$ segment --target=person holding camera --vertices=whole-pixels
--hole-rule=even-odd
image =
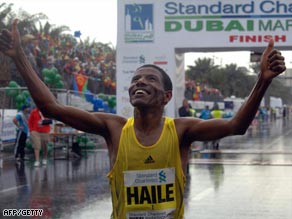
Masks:
[[[31,112],[28,121],[29,128],[32,145],[34,149],[35,160],[34,165],[36,167],[40,166],[40,150],[42,150],[42,164],[45,165],[47,164],[48,150],[48,145],[50,136],[49,135],[51,128],[50,124],[52,123],[52,120],[45,118],[41,112],[38,108],[34,108]]]

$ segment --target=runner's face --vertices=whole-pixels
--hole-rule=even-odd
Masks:
[[[142,107],[155,106],[160,106],[164,105],[169,101],[165,102],[165,95],[166,91],[164,89],[163,83],[163,79],[159,71],[153,68],[149,67],[144,67],[146,68],[141,68],[136,71],[132,79],[131,84],[129,90],[130,101],[133,106],[135,107],[144,106]]]

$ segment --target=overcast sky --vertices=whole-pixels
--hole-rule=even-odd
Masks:
[[[17,10],[21,8],[31,14],[40,13],[40,12],[46,14],[49,18],[49,22],[58,26],[65,25],[69,27],[73,33],[78,30],[82,32],[81,38],[84,39],[89,36],[91,40],[95,39],[98,41],[105,43],[109,43],[110,42],[116,45],[117,28],[117,0],[82,0],[78,1],[74,0],[4,0],[5,3],[14,3],[13,9]]]

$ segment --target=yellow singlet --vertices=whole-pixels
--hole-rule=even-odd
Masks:
[[[165,117],[164,126],[160,138],[154,145],[148,146],[144,146],[139,143],[134,132],[134,118],[129,118],[122,130],[117,157],[113,169],[109,172],[108,176],[110,184],[112,196],[113,211],[112,216],[113,219],[157,219],[161,218],[168,219],[182,219],[184,211],[183,197],[185,182],[186,180],[182,169],[180,155],[178,138],[173,118]]]

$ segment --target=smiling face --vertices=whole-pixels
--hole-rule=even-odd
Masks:
[[[161,73],[156,69],[152,67],[141,67],[135,72],[130,85],[129,89],[130,103],[135,107],[160,107],[166,105],[172,96],[172,90],[166,91],[164,88],[164,82]]]

